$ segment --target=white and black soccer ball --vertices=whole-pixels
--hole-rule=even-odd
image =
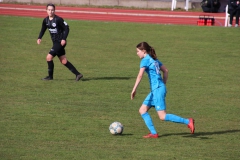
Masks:
[[[119,122],[112,122],[114,123],[110,124],[109,129],[110,133],[114,135],[118,135],[122,134],[124,128],[122,124]]]

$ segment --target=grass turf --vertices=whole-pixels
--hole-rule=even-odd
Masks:
[[[40,30],[42,19],[18,17],[0,16],[0,61],[0,83],[0,155],[1,159],[112,159],[227,159],[238,159],[240,155],[239,150],[240,128],[239,124],[240,102],[240,71],[238,40],[239,30],[235,28],[164,25],[131,23],[101,22],[66,20],[70,26],[70,33],[66,49],[68,59],[85,76],[81,82],[74,82],[75,77],[67,68],[60,64],[57,58],[54,59],[55,65],[54,80],[48,82],[40,80],[47,75],[47,66],[45,58],[51,46],[50,35],[46,32],[41,45],[35,44]],[[194,117],[196,122],[196,133],[192,136],[186,126],[167,122],[161,122],[154,110],[149,111],[160,136],[159,139],[142,139],[143,135],[148,133],[143,121],[138,113],[138,109],[150,89],[146,75],[140,85],[135,100],[130,101],[130,94],[138,72],[140,59],[136,56],[135,45],[142,41],[146,41],[155,48],[158,57],[170,71],[167,86],[168,91],[167,98],[167,111],[183,117]],[[124,132],[122,136],[112,136],[107,129],[113,121],[120,121],[124,126]]]

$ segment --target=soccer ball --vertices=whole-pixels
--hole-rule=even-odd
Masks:
[[[113,122],[109,127],[109,129],[110,133],[114,135],[118,135],[122,134],[124,128],[122,124],[119,122]]]

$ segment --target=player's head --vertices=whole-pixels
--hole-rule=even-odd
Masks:
[[[46,8],[47,10],[49,6],[53,7],[54,11],[55,9],[55,5],[51,3],[47,4]]]
[[[138,49],[142,51],[144,51],[150,55],[153,59],[157,59],[157,58],[154,48],[153,48],[146,42],[142,42],[140,43],[135,47]]]
[[[49,3],[48,5],[47,3],[46,9],[49,16],[49,17],[53,17],[55,13],[55,5],[51,3]]]

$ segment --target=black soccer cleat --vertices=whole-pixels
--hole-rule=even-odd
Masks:
[[[53,78],[49,76],[46,77],[41,80],[47,80],[48,81],[49,80],[53,80]]]
[[[76,76],[76,81],[79,81],[82,77],[83,79],[83,75],[81,74],[77,75]]]

